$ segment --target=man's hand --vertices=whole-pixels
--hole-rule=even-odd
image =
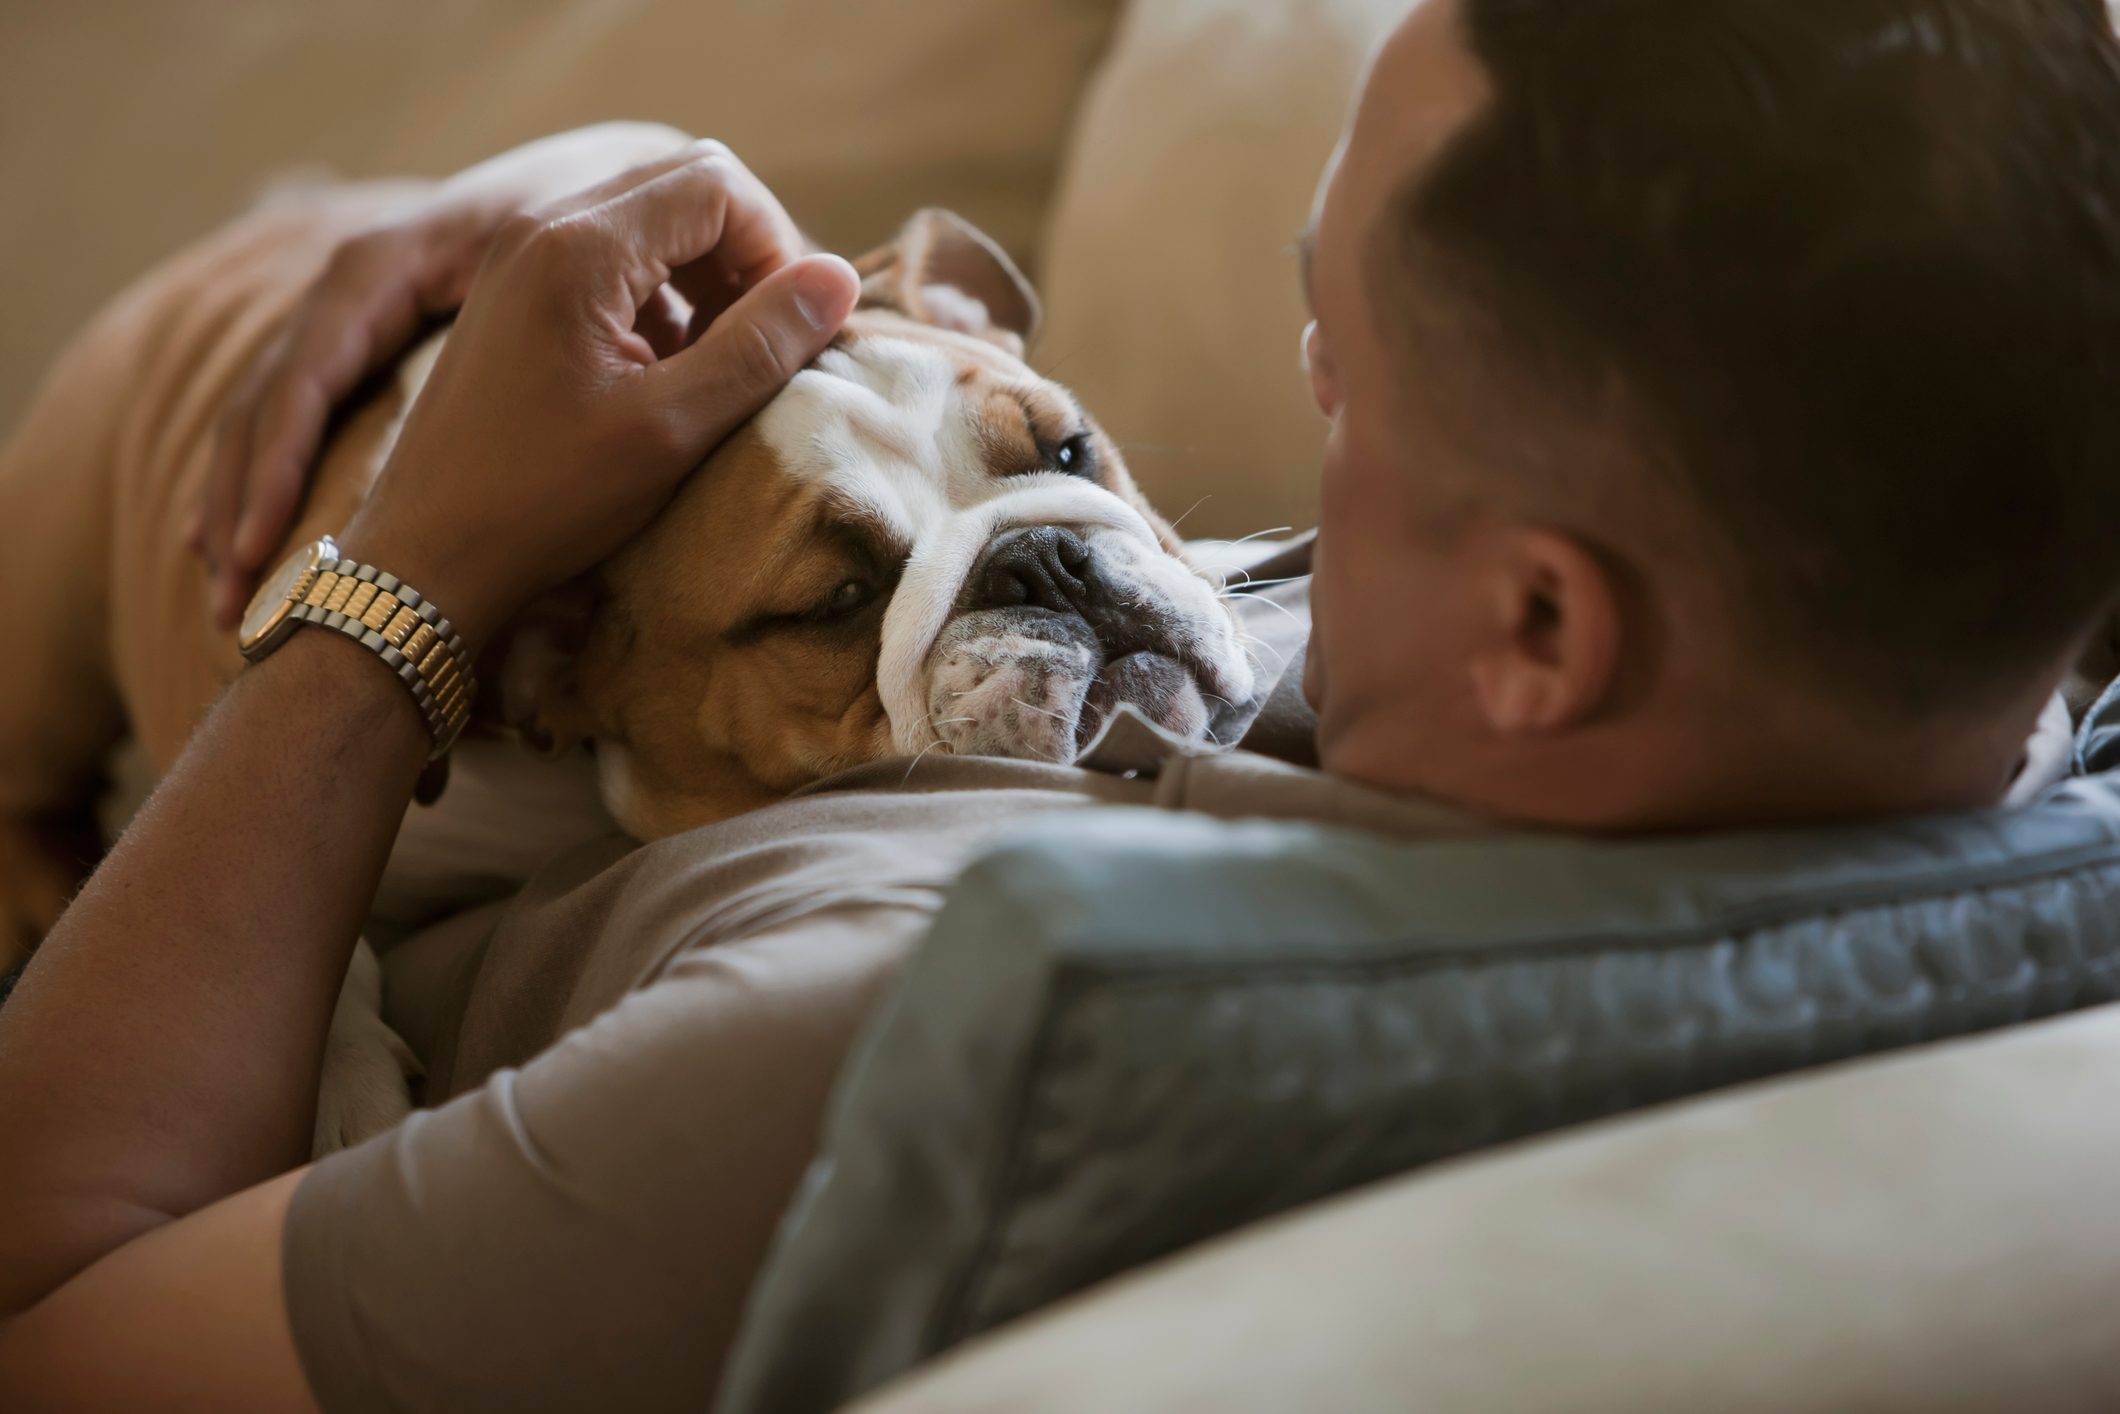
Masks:
[[[340,245],[281,333],[254,359],[226,404],[204,493],[183,530],[187,542],[211,568],[212,610],[220,626],[233,627],[258,573],[295,519],[328,418],[338,403],[410,344],[423,324],[458,308],[493,233],[515,208],[483,198],[437,200],[406,216],[349,238]]]
[[[404,352],[428,324],[456,313],[498,230],[510,219],[572,194],[637,163],[663,157],[692,143],[686,133],[658,124],[614,121],[547,137],[488,160],[439,184],[408,184],[404,212],[342,241],[294,310],[282,332],[252,359],[226,405],[207,482],[181,533],[210,566],[210,606],[221,627],[233,627],[262,570],[278,552],[299,511],[329,419],[346,396]],[[800,252],[791,224],[781,214],[791,258]]]
[[[535,214],[507,221],[474,282],[466,307],[370,498],[340,539],[348,554],[385,566],[435,601],[473,643],[489,634],[529,597],[590,568],[636,532],[712,449],[782,388],[835,335],[859,296],[859,277],[836,256],[802,257],[795,229],[771,194],[724,147],[706,142],[640,167]]]

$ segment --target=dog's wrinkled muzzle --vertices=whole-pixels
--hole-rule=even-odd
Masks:
[[[1237,692],[1216,652],[1229,646],[1216,632],[1227,618],[1209,595],[1184,604],[1143,579],[1133,539],[1113,532],[1044,525],[1014,529],[996,539],[973,568],[930,658],[928,707],[937,738],[952,752],[1071,762],[1121,703],[1132,704],[1153,722],[1184,739],[1199,739],[1209,730],[1211,684]]]
[[[901,752],[930,750],[1071,762],[1118,705],[1130,702],[1154,723],[1185,739],[1203,738],[1213,718],[1208,704],[1245,702],[1253,691],[1253,674],[1233,617],[1201,574],[1166,549],[1143,518],[1117,498],[1092,486],[1035,486],[981,510],[915,551],[886,617],[878,682]]]

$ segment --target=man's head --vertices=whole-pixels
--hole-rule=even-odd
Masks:
[[[1331,419],[1310,683],[1328,767],[1394,788],[1426,790],[1508,816],[1587,826],[1640,827],[1951,806],[1999,794],[2030,720],[2119,577],[2105,545],[2120,516],[2120,60],[2094,0],[1427,0],[1383,51],[1319,202],[1309,266],[1317,324],[1306,347],[1320,402]]]

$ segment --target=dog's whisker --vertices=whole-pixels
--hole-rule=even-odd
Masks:
[[[1037,707],[1018,698],[1009,699],[1016,705],[1032,712],[1051,718],[1064,724],[1067,720],[1062,714]]]
[[[1282,578],[1255,581],[1247,579],[1233,586],[1225,586],[1225,591],[1217,597],[1228,598],[1272,587],[1298,582],[1307,576],[1291,576]],[[1241,570],[1237,573],[1247,573]]]
[[[1285,669],[1287,662],[1286,654],[1252,635],[1240,635],[1239,645],[1255,667],[1265,670],[1265,663],[1253,649],[1255,647],[1274,653],[1277,660],[1273,670],[1276,674]]]
[[[1187,510],[1170,523],[1170,528],[1174,534],[1180,524],[1209,499],[1211,499],[1212,492],[1196,500]]]
[[[1260,596],[1248,596],[1256,603],[1274,610],[1300,626],[1304,624],[1304,620],[1298,615],[1287,607],[1274,600]]]
[[[918,754],[909,765],[907,771],[901,781],[901,788],[909,782],[914,771],[927,755],[939,749],[947,751],[947,744],[938,739]]]
[[[1041,376],[1050,379],[1056,378],[1058,372],[1069,364],[1082,350],[1086,346],[1078,344],[1051,362],[1043,371]]]
[[[1273,536],[1292,532],[1293,526],[1283,526],[1266,529],[1237,539],[1223,542],[1224,546],[1231,548]]]

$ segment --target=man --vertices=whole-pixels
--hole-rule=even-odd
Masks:
[[[1857,819],[1989,804],[2003,796],[2032,723],[2111,590],[2099,553],[2119,505],[2120,53],[2090,0],[1427,0],[1382,53],[1321,198],[1310,248],[1310,371],[1330,423],[1308,676],[1325,776],[1277,777],[1277,790],[1390,827],[1433,828],[1439,799],[1468,816],[1577,830],[1640,831]],[[69,912],[0,1024],[0,1401],[12,1408],[195,1404],[216,1409],[354,1407],[362,1391],[410,1407],[697,1403],[728,1326],[656,1322],[631,1301],[722,1283],[739,1300],[760,1224],[698,1228],[691,1210],[727,1204],[769,1222],[800,1164],[762,1112],[815,1109],[876,972],[859,907],[799,967],[855,954],[857,981],[744,996],[760,950],[694,961],[735,974],[719,1006],[665,1020],[710,1051],[720,1036],[809,1057],[792,1087],[754,1071],[750,1105],[709,1098],[724,1131],[616,1088],[634,1037],[601,1019],[379,1143],[299,1171],[317,1043],[364,904],[425,749],[418,718],[361,653],[303,634],[229,693],[158,796]],[[823,343],[854,297],[843,268],[744,242],[777,224],[769,200],[716,154],[649,167],[500,235],[422,405],[346,548],[426,587],[476,638],[537,589],[617,545],[772,382],[735,354],[745,339],[784,377]],[[754,288],[690,350],[652,363],[618,336],[671,269],[745,270]],[[455,1171],[544,1183],[555,1220],[511,1223],[504,1288],[478,1269],[500,1250]],[[568,1127],[594,1107],[623,1114],[598,1132],[635,1166],[602,1173]],[[634,478],[583,475],[588,449],[619,438],[637,454]],[[280,724],[337,712],[358,754]],[[438,543],[433,525],[492,523],[472,554]],[[370,1258],[409,1223],[427,1261]],[[424,1345],[395,1304],[452,1327]],[[491,1170],[489,1140],[525,1155],[517,1170]],[[563,1220],[581,1210],[609,1216],[587,1234]],[[733,1160],[772,1148],[772,1176]]]

